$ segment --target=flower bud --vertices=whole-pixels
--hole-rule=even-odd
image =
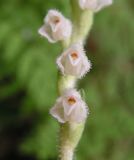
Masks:
[[[86,108],[88,108],[84,101],[82,99],[79,92],[78,92],[74,89],[68,89],[70,90],[66,90],[63,95],[59,98],[57,99],[56,103],[52,109],[50,110],[50,114],[54,117],[61,123],[69,122],[73,122],[77,123],[84,122],[86,118],[88,113],[88,109]]]
[[[65,40],[71,36],[72,29],[72,25],[70,21],[66,18],[59,12],[56,10],[49,10],[47,15],[44,20],[44,25],[38,30],[39,34],[47,38],[49,42],[54,43],[61,40]]]
[[[91,63],[90,62],[85,54],[83,47],[81,43],[78,43],[71,46],[71,47],[62,53],[60,57],[57,58],[57,64],[63,75],[67,75],[76,76],[77,78],[81,78],[83,76],[89,71],[91,67]]]
[[[79,0],[79,4],[82,9],[89,9],[94,11],[95,12],[96,12],[107,6],[111,5],[112,4],[112,0]]]

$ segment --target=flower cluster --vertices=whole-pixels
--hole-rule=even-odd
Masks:
[[[55,106],[50,110],[50,114],[54,117],[61,123],[69,122],[73,122],[77,123],[84,122],[87,116],[88,112],[87,106],[85,103],[82,99],[80,93],[73,88],[69,88],[64,90],[64,91],[57,100]],[[83,45],[83,42],[77,42],[77,40],[74,44],[70,44],[68,48],[64,50],[62,54],[58,57],[56,62],[60,71],[61,71],[62,76],[73,76],[79,79],[83,77],[91,68],[91,63],[88,59],[85,53]],[[69,39],[71,39],[72,34],[73,26],[70,20],[64,17],[59,11],[55,10],[49,10],[48,13],[44,19],[44,24],[38,31],[41,36],[43,36],[48,39],[49,42],[54,43],[58,41],[65,41]],[[112,0],[78,0],[79,7],[83,10],[91,10],[92,12],[96,12],[103,8],[104,7],[110,5],[112,2]]]

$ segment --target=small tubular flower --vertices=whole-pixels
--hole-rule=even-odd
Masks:
[[[82,9],[89,9],[94,11],[95,12],[96,12],[107,6],[111,5],[113,0],[79,0],[79,4]]]
[[[63,75],[68,75],[77,76],[75,77],[80,78],[84,76],[91,68],[91,64],[86,55],[84,51],[83,47],[81,43],[79,43],[72,45],[72,46],[61,54],[62,55],[57,58],[57,64]]]
[[[73,122],[77,123],[84,122],[87,116],[88,112],[88,108],[84,101],[82,99],[79,92],[78,92],[74,89],[70,89],[66,90],[62,96],[58,98],[55,105],[51,108],[50,113],[53,117],[54,117],[61,123],[69,122]]]
[[[49,10],[47,15],[44,19],[44,24],[38,31],[39,34],[47,38],[49,42],[54,43],[61,40],[65,40],[71,36],[72,30],[72,25],[70,21],[71,20],[69,20],[62,15],[61,13],[56,10]]]

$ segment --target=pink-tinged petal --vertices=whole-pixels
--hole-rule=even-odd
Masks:
[[[72,33],[72,24],[70,20],[66,19],[63,25],[63,36],[66,38],[70,37]]]
[[[79,0],[79,4],[82,9],[85,9],[85,6],[86,0]]]
[[[56,23],[51,23],[50,25],[52,30],[54,33],[59,30],[61,23],[60,21],[59,23],[55,24]]]
[[[99,0],[98,3],[98,4],[95,10],[97,12],[101,10],[101,9],[110,5],[113,3],[113,0]]]
[[[50,114],[54,117],[61,123],[65,123],[64,112],[64,110],[61,102],[57,102],[54,107],[53,106],[50,110]]]
[[[64,113],[67,117],[68,116],[75,110],[76,110],[76,109],[78,105],[78,103],[81,98],[80,93],[78,92],[74,89],[69,89],[65,91],[64,94],[63,100],[62,104],[63,102]]]
[[[63,75],[70,75],[74,76],[78,78],[82,78],[89,70],[90,72],[91,64],[86,55],[85,54],[85,53],[82,43],[77,43],[73,45],[62,53],[60,57],[58,57],[57,62],[58,66],[61,71]]]
[[[79,4],[82,9],[89,9],[95,12],[97,12],[103,8],[112,4],[113,0],[79,0]]]
[[[56,102],[55,106],[50,110],[50,114],[57,119],[60,123],[71,122],[79,123],[83,121],[84,122],[86,118],[88,113],[88,109],[86,108],[88,108],[84,101],[82,99],[79,92],[78,92],[74,89],[69,89],[67,90],[63,93],[63,94]]]
[[[89,73],[92,66],[91,61],[90,63],[90,59],[89,61],[88,59],[85,55],[85,58],[83,58],[83,67],[81,69],[81,73],[80,77],[82,77],[86,75],[87,73],[88,71]]]
[[[72,30],[72,25],[70,21],[71,20],[69,20],[62,15],[61,13],[56,10],[49,10],[48,13],[44,19],[44,27],[39,29],[39,33],[45,37],[50,41],[48,42],[54,43],[58,41],[66,40],[67,39],[71,36]],[[44,31],[45,28],[45,33]]]
[[[62,61],[62,56],[58,57],[56,62],[58,66],[58,67],[61,71],[63,75],[64,73],[64,68],[61,61]]]
[[[51,22],[52,24],[55,18],[56,17],[61,18],[59,19],[64,18],[60,12],[56,10],[52,9],[50,9],[47,14],[45,18],[44,19],[44,23],[50,24]]]
[[[52,38],[51,32],[51,29],[48,27],[50,26],[44,25],[38,30],[38,33],[42,36],[47,38],[49,42],[53,43],[57,42]]]
[[[68,101],[69,97],[67,97],[67,98],[63,100],[63,102],[64,114],[68,116],[68,114],[69,116],[74,109],[75,109],[76,105],[76,103],[72,104],[69,104]]]
[[[82,9],[86,9],[95,10],[96,6],[97,6],[98,0],[79,0],[79,4]]]
[[[85,121],[86,117],[87,119],[88,110],[86,105],[85,105],[81,100],[78,104],[76,109],[72,111],[71,116],[70,114],[69,121],[70,121],[79,123]]]
[[[68,56],[70,61],[73,66],[75,66],[76,65],[80,62],[81,58],[78,52],[76,51],[72,51]]]
[[[68,89],[66,90],[65,91],[63,97],[66,98],[72,96],[77,97],[75,98],[81,99],[81,96],[79,92],[75,89]]]

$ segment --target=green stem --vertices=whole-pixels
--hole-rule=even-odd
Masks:
[[[85,122],[83,122],[78,124],[76,123],[66,123],[61,125],[60,128],[60,156],[61,160],[71,160],[73,159],[74,151],[81,137],[82,133],[84,129]]]
[[[72,13],[73,29],[73,34],[72,36],[71,43],[75,43],[79,41],[80,41],[84,42],[88,34],[92,27],[93,21],[93,12],[90,10],[84,10],[80,9],[78,2],[78,0],[70,0],[71,5],[72,9]]]
[[[62,92],[63,94],[66,89],[71,89],[75,87],[76,85],[76,80],[77,80],[75,76],[68,75],[66,76],[59,76],[58,85],[58,91],[61,96]]]

